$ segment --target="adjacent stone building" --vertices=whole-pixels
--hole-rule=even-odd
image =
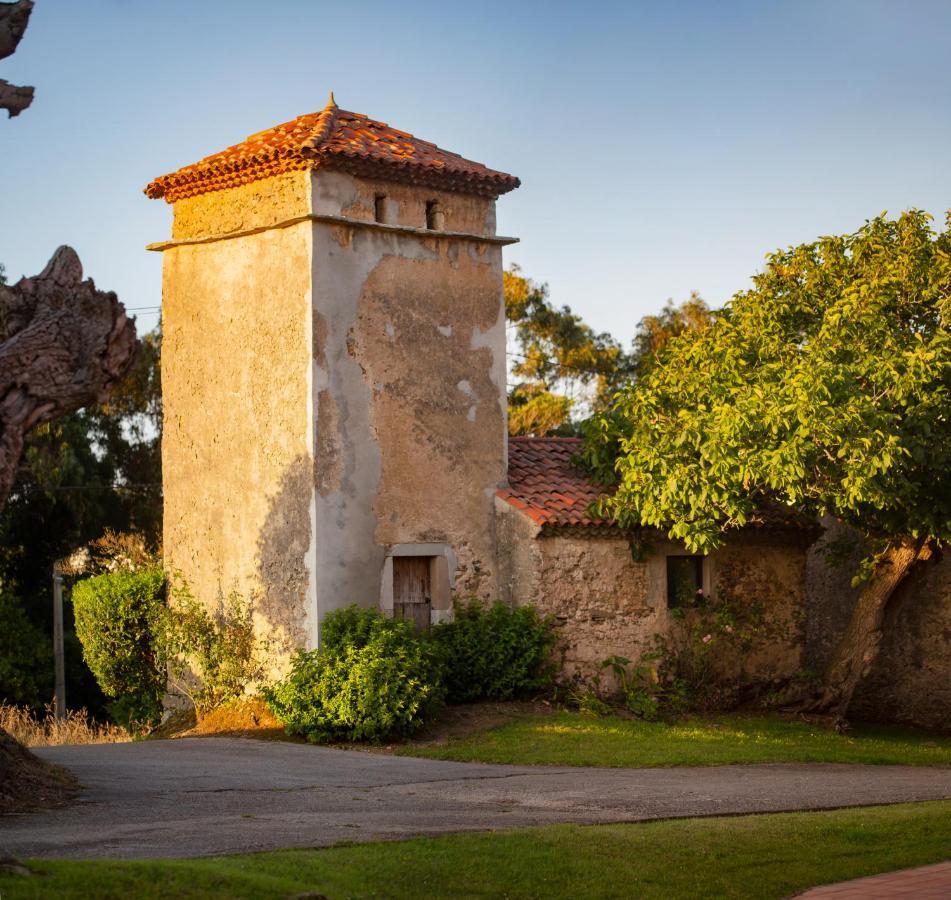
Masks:
[[[729,677],[785,678],[802,669],[805,631],[805,577],[807,548],[819,531],[813,524],[778,509],[759,515],[756,524],[732,535],[722,548],[706,556],[694,555],[651,528],[631,533],[589,515],[589,505],[603,493],[572,461],[581,448],[580,438],[524,438],[509,439],[508,485],[497,493],[501,597],[514,604],[531,604],[553,617],[558,625],[566,674],[588,678],[597,674],[604,659],[617,655],[636,661],[644,652],[655,650],[654,637],[670,633],[672,609],[689,605],[698,589],[708,597],[730,597],[731,603],[760,606],[769,617],[769,628],[756,653],[737,659]]]

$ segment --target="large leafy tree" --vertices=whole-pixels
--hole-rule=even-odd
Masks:
[[[632,350],[628,358],[628,369],[633,376],[638,377],[644,376],[668,341],[686,331],[697,330],[711,323],[715,314],[695,290],[686,300],[677,305],[669,298],[659,313],[643,317],[640,321],[632,343]]]
[[[548,286],[523,277],[516,265],[504,274],[504,291],[510,340],[513,345],[509,397],[509,432],[514,435],[527,434],[574,433],[585,416],[607,409],[615,392],[647,371],[655,355],[671,337],[709,322],[713,314],[696,292],[679,306],[669,300],[658,314],[644,317],[639,324],[629,351],[625,351],[617,340],[607,333],[597,333],[567,306],[557,307],[550,301]]]
[[[595,419],[588,433],[588,459],[605,480],[617,478],[617,492],[603,502],[603,511],[625,524],[661,527],[696,552],[716,548],[729,530],[753,521],[766,498],[818,515],[833,514],[862,532],[876,550],[863,569],[864,583],[849,626],[809,706],[844,717],[855,687],[872,666],[880,644],[886,607],[903,579],[951,537],[951,214],[943,231],[936,233],[927,214],[912,210],[895,219],[878,217],[854,234],[829,238],[773,253],[749,290],[737,294],[712,323],[670,341],[646,376],[618,396],[611,410]]]
[[[509,392],[509,429],[511,434],[545,434],[551,432],[570,432],[572,416],[590,409],[602,408],[626,370],[626,357],[617,341],[608,334],[596,332],[567,306],[557,307],[549,300],[548,286],[523,277],[516,265],[504,274],[504,292],[509,333],[514,349],[510,355],[512,382]]]

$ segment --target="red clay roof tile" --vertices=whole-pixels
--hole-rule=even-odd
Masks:
[[[497,496],[524,512],[540,525],[543,533],[558,529],[581,529],[590,534],[618,531],[612,520],[589,516],[588,506],[610,490],[591,481],[586,474],[571,462],[581,449],[581,439],[560,437],[511,437],[509,441],[508,488],[497,491]],[[764,501],[758,508],[748,527],[755,529],[795,529],[808,532],[817,531],[817,523],[787,506],[774,501]]]
[[[509,441],[508,489],[499,491],[497,495],[519,509],[523,509],[540,525],[554,527],[591,526],[608,524],[605,520],[592,517],[587,512],[588,506],[603,494],[604,489],[595,484],[579,469],[572,464],[572,458],[581,450],[581,440],[577,438],[557,438],[512,437]]]
[[[144,189],[147,196],[173,202],[186,197],[233,187],[289,171],[322,167],[341,169],[360,175],[423,185],[466,193],[494,197],[518,187],[520,183],[516,177],[494,170],[360,114],[339,109],[332,98],[322,111],[300,116],[293,120],[249,136],[245,141],[153,181]]]

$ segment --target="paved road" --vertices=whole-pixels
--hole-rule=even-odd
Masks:
[[[20,856],[132,858],[178,857],[327,845],[343,840],[358,841],[563,822],[615,822],[671,817],[809,809],[951,797],[951,768],[824,765],[771,765],[637,770],[483,765],[426,760],[290,744],[226,738],[193,738],[170,741],[46,748],[38,751],[44,758],[71,768],[86,788],[77,804],[69,808],[0,819],[0,848]]]

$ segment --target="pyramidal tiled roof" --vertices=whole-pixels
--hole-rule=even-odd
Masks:
[[[496,197],[519,186],[519,179],[470,160],[361,114],[339,109],[331,95],[328,104],[319,112],[302,115],[293,120],[250,136],[244,141],[153,181],[144,190],[149,198],[163,198],[170,203],[186,197],[237,186],[289,171],[322,167],[341,169],[356,174],[492,197]]]

